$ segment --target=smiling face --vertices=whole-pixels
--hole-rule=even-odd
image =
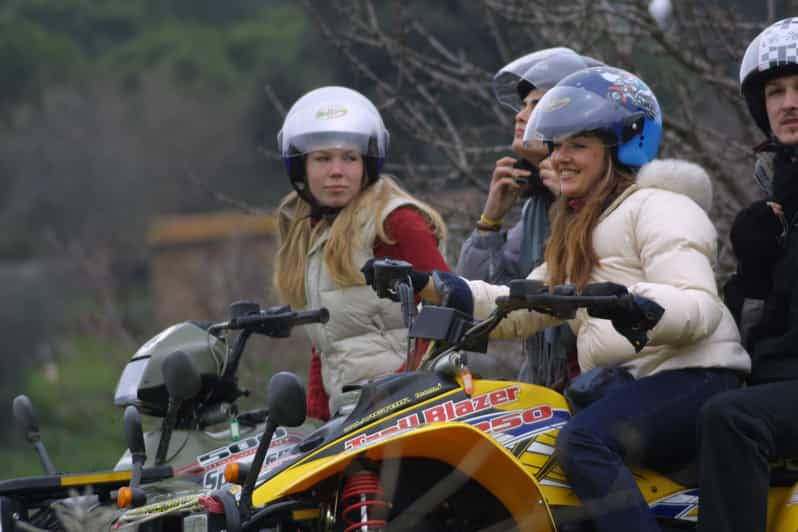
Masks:
[[[570,199],[583,198],[589,194],[607,171],[607,150],[602,139],[594,135],[576,135],[568,138],[563,142],[555,145],[553,152],[550,158],[553,167],[559,177],[561,194]]]
[[[546,91],[539,89],[534,89],[528,93],[522,101],[522,106],[515,116],[514,129],[514,135],[512,144],[512,148],[514,152],[534,164],[537,164],[547,156],[547,150],[541,141],[528,142],[525,148],[523,138],[525,129],[530,116],[535,107]]]
[[[364,179],[364,160],[357,150],[332,148],[315,151],[308,154],[306,160],[306,179],[311,194],[320,205],[325,207],[340,208],[345,207],[355,198],[362,188]]]
[[[798,144],[798,74],[772,79],[766,83],[764,88],[766,109],[769,123],[774,134],[781,143],[791,145]]]

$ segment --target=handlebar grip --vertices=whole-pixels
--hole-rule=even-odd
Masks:
[[[322,308],[305,311],[300,311],[296,313],[297,315],[294,321],[294,325],[301,325],[315,323],[327,323],[329,319],[329,310],[325,307],[320,307]]]
[[[329,318],[329,311],[325,308],[304,311],[292,311],[289,309],[285,311],[276,313],[262,312],[256,314],[238,317],[230,320],[226,327],[231,330],[268,328],[272,327],[285,328],[289,329],[294,326],[312,323],[326,323]]]

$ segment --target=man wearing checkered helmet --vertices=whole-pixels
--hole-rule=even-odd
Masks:
[[[798,17],[782,20],[768,27],[751,42],[743,58],[740,74],[741,90],[753,120],[769,139],[762,144],[755,176],[768,197],[745,208],[736,217],[731,230],[731,240],[739,265],[736,276],[737,290],[742,299],[757,299],[765,301],[762,314],[747,334],[747,346],[752,358],[752,370],[747,387],[716,395],[705,404],[699,418],[701,483],[698,531],[710,532],[765,530],[767,516],[767,497],[771,476],[769,461],[798,456],[798,282],[798,146]]]

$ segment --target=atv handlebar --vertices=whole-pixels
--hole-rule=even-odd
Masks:
[[[224,331],[240,331],[222,376],[224,381],[233,381],[246,344],[249,338],[253,333],[278,338],[289,337],[294,326],[316,323],[326,323],[329,319],[329,312],[325,307],[304,311],[293,311],[290,306],[286,305],[271,307],[262,311],[257,303],[249,302],[237,302],[230,306],[231,318],[227,321],[214,324],[207,329],[209,334],[218,335]]]
[[[410,331],[410,336],[443,342],[442,349],[433,355],[432,359],[449,352],[460,350],[484,352],[487,341],[487,337],[510,312],[522,310],[534,311],[550,315],[565,320],[574,318],[577,309],[589,307],[593,305],[605,305],[617,303],[621,297],[617,295],[595,296],[578,295],[573,285],[564,285],[549,287],[538,281],[522,279],[511,281],[509,294],[496,298],[496,307],[486,319],[477,322],[457,310],[438,306],[424,306]]]
[[[314,323],[326,323],[329,318],[329,312],[325,307],[317,310],[299,311],[292,311],[289,309],[274,314],[264,311],[257,315],[234,318],[228,322],[228,329],[232,330],[253,329],[257,332],[264,333],[274,331],[278,332],[296,326]]]
[[[294,311],[288,306],[278,306],[246,315],[233,317],[228,321],[211,325],[208,330],[213,334],[226,330],[241,330],[276,337],[284,337],[289,335],[292,328],[296,326],[314,323],[326,323],[329,319],[329,311],[325,308],[303,311]]]

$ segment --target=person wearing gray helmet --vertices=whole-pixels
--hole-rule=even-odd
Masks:
[[[532,143],[525,147],[522,137],[529,116],[544,93],[569,74],[588,67],[602,65],[599,61],[579,54],[569,48],[557,47],[537,51],[517,58],[500,69],[493,78],[493,91],[498,102],[516,112],[512,148],[515,156],[506,156],[498,160],[492,175],[488,197],[476,228],[462,246],[456,270],[462,276],[498,284],[525,277],[543,261],[544,244],[549,235],[548,211],[559,192],[559,181],[549,161],[546,147],[541,143]],[[519,377],[522,381],[561,388],[569,372],[566,367],[568,353],[575,350],[574,337],[566,327],[557,327],[540,332],[522,341],[508,341],[493,345],[494,350],[509,351],[522,347],[524,354]],[[521,218],[509,231],[502,230],[504,219],[519,198],[524,200]],[[572,374],[576,372],[574,359]]]
[[[770,461],[798,456],[798,351],[798,232],[795,227],[798,222],[798,16],[776,22],[761,32],[749,45],[741,63],[740,76],[741,90],[752,118],[768,139],[760,148],[760,159],[755,176],[769,197],[744,208],[736,217],[731,228],[731,242],[738,261],[739,288],[745,298],[765,300],[762,315],[748,333],[746,342],[753,362],[747,387],[717,395],[702,408],[699,419],[700,465],[700,508],[697,531],[710,532],[765,530],[768,519],[768,486],[779,481],[784,469],[771,468]],[[785,478],[790,486],[795,478]]]

